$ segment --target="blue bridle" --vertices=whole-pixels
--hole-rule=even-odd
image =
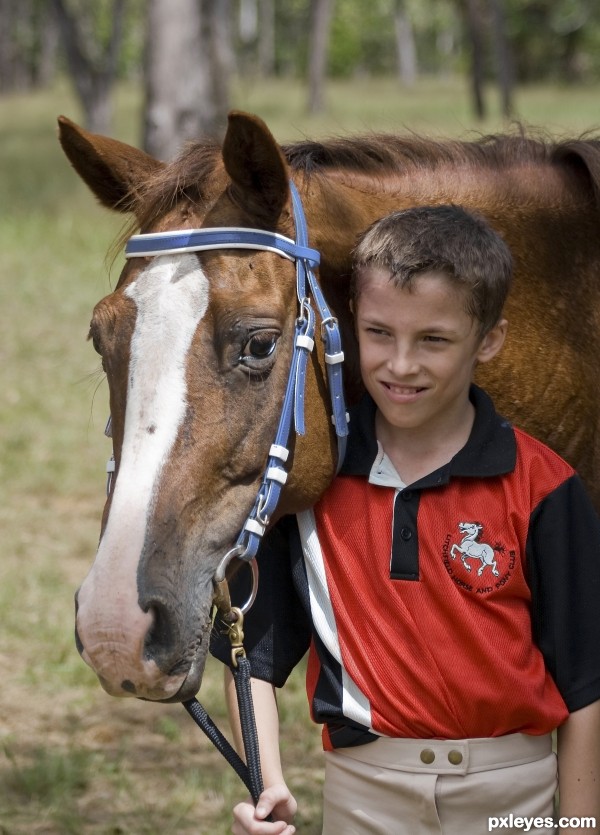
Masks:
[[[288,475],[284,465],[288,459],[292,420],[297,435],[305,434],[304,403],[306,374],[309,355],[314,347],[315,317],[311,297],[321,317],[321,333],[325,346],[325,357],[332,410],[332,420],[338,440],[338,472],[344,459],[348,429],[348,421],[343,390],[342,365],[344,358],[338,321],[331,313],[314,272],[320,261],[320,253],[308,246],[308,231],[301,200],[294,183],[290,181],[296,236],[295,241],[277,233],[248,228],[226,227],[172,231],[131,236],[126,246],[125,258],[152,256],[219,249],[248,249],[270,251],[296,263],[296,288],[299,310],[295,325],[294,349],[279,424],[255,501],[235,545],[222,560],[215,575],[215,584],[224,582],[227,565],[234,558],[250,561],[255,557],[263,535],[275,510]],[[256,593],[257,572],[253,562],[253,591],[241,611],[250,609]]]

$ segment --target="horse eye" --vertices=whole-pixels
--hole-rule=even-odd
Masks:
[[[253,334],[248,340],[241,351],[240,357],[240,361],[249,367],[261,369],[268,365],[268,361],[272,358],[275,352],[279,334],[273,331],[262,331]]]

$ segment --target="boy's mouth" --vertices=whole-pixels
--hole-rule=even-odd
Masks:
[[[391,394],[402,397],[404,396],[409,397],[420,393],[425,390],[425,387],[411,386],[402,386],[390,383],[384,382],[381,384],[389,390]]]

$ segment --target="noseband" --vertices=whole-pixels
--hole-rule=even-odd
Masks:
[[[276,508],[288,475],[284,466],[288,458],[292,421],[297,435],[305,435],[304,405],[306,373],[309,356],[314,346],[315,322],[314,302],[321,319],[321,334],[325,347],[325,357],[332,412],[331,418],[338,440],[338,471],[344,459],[348,429],[342,377],[342,365],[344,358],[338,321],[331,313],[314,272],[320,261],[320,253],[308,246],[308,230],[300,197],[294,183],[290,181],[296,236],[295,241],[277,233],[248,228],[226,227],[170,231],[132,236],[126,245],[125,258],[142,257],[220,249],[245,249],[269,251],[295,262],[298,315],[295,325],[294,347],[280,419],[257,496],[235,544],[222,558],[214,575],[215,603],[223,613],[230,614],[231,608],[226,580],[226,571],[230,562],[236,558],[250,563],[252,571],[252,589],[248,599],[241,608],[243,614],[251,607],[257,592],[258,570],[254,559],[261,541]]]

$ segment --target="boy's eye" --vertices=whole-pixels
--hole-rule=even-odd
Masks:
[[[446,343],[448,340],[444,337],[439,336],[435,335],[428,335],[424,337],[424,341],[435,343]]]

